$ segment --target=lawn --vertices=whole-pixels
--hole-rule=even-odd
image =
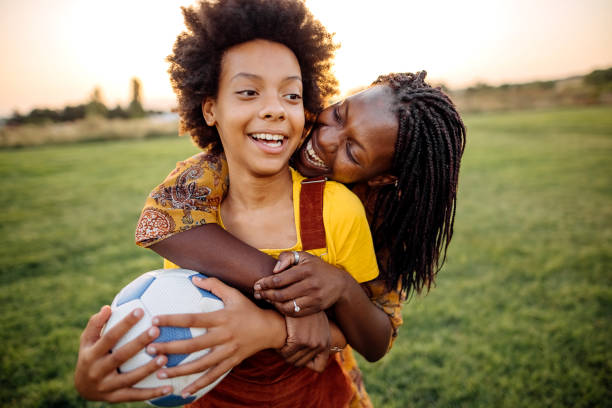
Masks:
[[[599,107],[549,111],[467,115],[468,142],[461,173],[459,201],[454,238],[436,287],[427,295],[411,299],[404,307],[404,325],[391,354],[375,364],[362,363],[366,383],[376,407],[612,407],[612,107]],[[15,407],[98,407],[106,404],[83,402],[72,388],[72,375],[78,347],[78,337],[89,316],[111,300],[119,288],[143,272],[160,266],[159,257],[133,245],[134,226],[146,195],[173,167],[175,162],[198,152],[187,138],[103,142],[0,150],[1,196],[0,230],[2,238],[0,249],[0,346],[3,350],[0,377],[0,406]]]

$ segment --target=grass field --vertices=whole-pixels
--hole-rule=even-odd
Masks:
[[[455,232],[446,265],[440,273],[437,287],[428,295],[412,299],[404,308],[404,325],[392,353],[376,364],[362,364],[367,385],[376,407],[612,407],[612,107],[467,116],[468,143],[461,175],[459,204]],[[0,248],[0,347],[2,351],[0,405],[9,407],[98,407],[106,404],[83,402],[72,388],[72,372],[76,359],[79,335],[89,316],[111,300],[118,289],[142,272],[159,267],[159,258],[133,244],[134,226],[146,195],[173,167],[175,162],[196,152],[188,138],[77,144],[0,151],[0,230],[2,238]]]

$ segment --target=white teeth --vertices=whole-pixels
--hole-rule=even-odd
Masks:
[[[307,153],[306,157],[310,163],[314,165],[320,167],[325,168],[327,167],[324,161],[317,155],[312,146],[312,139],[310,139],[307,143],[306,147],[306,151]]]
[[[274,134],[260,133],[256,133],[250,135],[252,138],[260,140],[281,141],[282,141],[284,137],[282,135]]]

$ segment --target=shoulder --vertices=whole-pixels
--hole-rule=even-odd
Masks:
[[[343,184],[333,181],[327,181],[324,190],[324,208],[344,218],[365,215],[363,204],[359,198]]]
[[[215,173],[219,175],[227,175],[227,164],[223,154],[214,154],[207,150],[206,150],[181,161],[177,162],[175,167],[166,178],[166,182],[168,180],[179,178],[182,176],[192,179],[196,179],[206,174]]]

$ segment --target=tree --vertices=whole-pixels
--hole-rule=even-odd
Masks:
[[[131,101],[128,107],[128,114],[130,118],[135,118],[144,117],[145,113],[141,103],[142,95],[142,86],[140,80],[134,76],[131,81],[131,92],[132,96]]]
[[[108,109],[103,102],[101,89],[99,87],[95,87],[90,97],[89,101],[86,105],[86,116],[99,116],[106,117],[108,113]]]

